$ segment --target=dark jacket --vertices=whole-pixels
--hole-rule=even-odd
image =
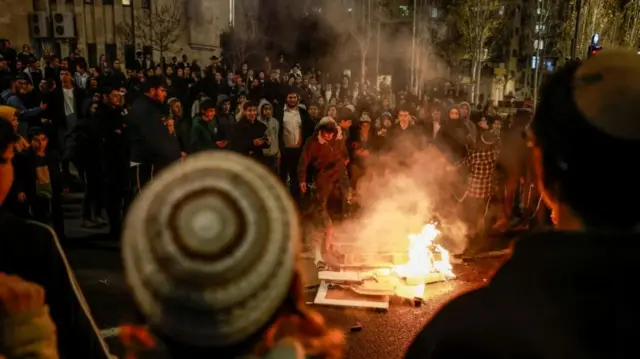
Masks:
[[[130,158],[132,162],[153,165],[157,171],[180,159],[181,156],[179,143],[176,137],[171,135],[163,122],[165,115],[164,107],[160,104],[146,96],[142,96],[133,103],[127,127],[130,143]]]
[[[219,149],[220,147],[215,143],[218,141],[223,141],[227,138],[218,123],[216,118],[215,118],[208,122],[203,120],[201,116],[196,116],[193,121],[190,136],[189,152],[194,153],[206,150]]]
[[[443,307],[418,335],[409,348],[406,358],[543,358],[548,359],[581,358],[631,358],[637,356],[638,324],[640,317],[635,281],[640,273],[640,265],[636,257],[640,240],[637,234],[562,232],[545,232],[527,235],[515,244],[513,254],[495,274],[489,285],[458,297]]]
[[[37,178],[36,167],[36,154],[31,150],[16,154],[13,162],[15,167],[15,177],[14,184],[16,193],[24,192],[28,200],[35,199],[37,195],[37,188],[36,184]],[[48,168],[53,196],[58,196],[66,186],[57,158],[51,155],[47,154],[44,159]]]
[[[218,95],[216,102],[216,112],[215,119],[217,123],[220,128],[221,132],[225,137],[222,139],[229,139],[232,135],[233,129],[236,123],[237,122],[233,113],[233,106],[231,106],[229,113],[225,114],[223,110],[223,104],[228,101],[231,102],[229,96],[225,95]]]
[[[425,138],[422,128],[414,124],[409,124],[407,128],[403,129],[399,123],[390,128],[387,134],[387,139],[384,145],[389,148],[397,148],[401,146],[407,146],[407,148],[418,149],[424,144]]]
[[[53,118],[50,119],[55,127],[66,129],[66,118],[65,114],[63,90],[62,87],[57,87],[52,94],[52,101],[48,105],[53,107],[50,112],[52,113]],[[83,106],[86,93],[84,90],[77,87],[73,87],[74,103],[74,110],[77,118],[80,118],[83,114]]]
[[[93,323],[89,311],[83,308],[84,297],[77,283],[73,272],[66,262],[65,255],[55,234],[50,228],[45,225],[16,218],[12,215],[0,210],[0,227],[2,231],[0,238],[0,272],[19,276],[26,280],[37,283],[43,287],[46,295],[45,299],[50,308],[50,314],[57,328],[60,356],[71,359],[84,359],[88,358],[105,359],[110,357],[96,327]]]
[[[452,162],[456,162],[466,157],[468,150],[467,146],[473,143],[472,135],[466,124],[461,120],[448,120],[440,131],[440,140],[441,150],[448,155]]]
[[[128,168],[129,162],[129,151],[128,130],[127,126],[128,114],[124,108],[116,107],[112,107],[105,104],[100,104],[96,111],[94,120],[99,129],[99,135],[103,145],[105,163],[108,177],[112,171],[121,170]]]
[[[251,157],[260,160],[264,157],[263,149],[269,148],[269,143],[266,141],[267,137],[267,126],[256,119],[251,123],[246,117],[242,117],[235,125],[229,146],[230,149],[234,151]],[[254,139],[265,138],[265,142],[259,146],[257,146],[253,143]]]

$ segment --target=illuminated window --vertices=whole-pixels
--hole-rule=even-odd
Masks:
[[[131,6],[131,4],[132,0],[122,0],[122,6]]]
[[[410,15],[409,8],[409,6],[407,5],[401,5],[400,7],[399,5],[400,15],[404,17],[405,17]]]
[[[533,45],[535,50],[540,50],[544,49],[544,40],[534,40],[534,44]]]
[[[431,8],[431,17],[434,18],[438,18],[439,16],[439,9],[435,7]]]

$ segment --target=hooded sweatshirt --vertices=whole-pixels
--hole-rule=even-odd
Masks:
[[[258,108],[258,115],[257,120],[267,126],[267,130],[266,134],[271,140],[270,147],[263,150],[264,156],[271,157],[275,156],[278,157],[280,156],[279,149],[279,140],[278,136],[280,123],[273,117],[267,118],[262,118],[262,108],[266,105],[273,107],[270,102],[264,99],[260,101]]]

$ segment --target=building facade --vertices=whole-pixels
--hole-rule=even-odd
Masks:
[[[146,50],[154,53],[154,58],[158,59],[159,55],[157,47],[145,40],[143,35],[133,38],[123,36],[119,28],[123,26],[133,28],[136,21],[145,16],[153,19],[149,12],[159,12],[163,7],[170,6],[174,0],[0,0],[0,5],[11,10],[0,15],[0,37],[9,39],[18,49],[24,44],[30,44],[34,53],[40,56],[49,51],[65,57],[74,48],[78,46],[91,65],[95,64],[103,53],[111,60],[118,58],[125,62],[138,51]],[[220,55],[220,34],[234,22],[234,10],[235,0],[175,0],[184,22],[181,36],[177,41],[169,46],[165,57],[187,55],[191,59],[197,59],[202,63],[208,62],[208,58],[213,55]]]

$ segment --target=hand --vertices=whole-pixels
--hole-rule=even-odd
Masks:
[[[229,141],[216,141],[216,144],[219,148],[223,148],[227,146],[228,142]]]
[[[307,184],[303,182],[304,183],[300,183],[300,189],[302,193],[306,193],[307,191]]]
[[[18,314],[42,307],[45,303],[45,292],[42,287],[34,283],[28,282],[16,276],[0,273],[0,312],[12,315]]]
[[[364,149],[358,149],[356,152],[358,156],[360,156],[364,157],[369,156],[370,152],[368,150]]]
[[[23,203],[26,202],[27,198],[25,193],[24,192],[20,192],[17,197],[18,197],[18,201]]]
[[[49,124],[52,122],[49,119],[43,118],[41,119],[41,123],[47,125],[45,124]]]
[[[122,134],[122,130],[118,129],[117,129],[113,132],[116,132],[114,133],[119,135]]]
[[[48,104],[47,103],[41,102],[40,107],[42,110],[46,110],[48,106]]]
[[[260,138],[256,139],[254,139],[253,142],[254,146],[260,146],[264,144],[264,139]]]
[[[350,160],[349,159],[345,159],[344,162],[345,165],[349,165],[348,164]]]

